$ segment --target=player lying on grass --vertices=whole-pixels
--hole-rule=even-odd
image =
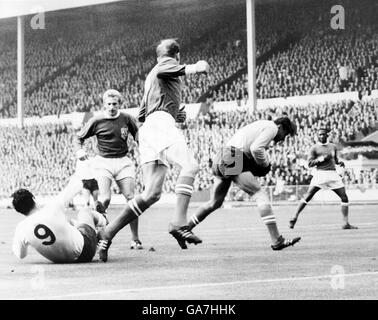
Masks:
[[[176,126],[176,122],[185,122],[186,112],[180,108],[181,90],[181,77],[192,74],[207,74],[210,65],[205,61],[199,61],[195,64],[190,65],[180,64],[180,47],[176,40],[172,39],[161,40],[156,50],[157,56],[157,63],[147,76],[145,83],[144,94],[139,113],[139,121],[143,123],[139,130],[139,140],[140,162],[143,172],[143,180],[145,188],[142,194],[136,196],[128,202],[125,208],[103,231],[99,232],[99,255],[101,260],[105,262],[111,241],[120,230],[139,216],[160,199],[166,174],[169,167],[174,164],[180,168],[175,190],[177,197],[176,208],[168,228],[171,235],[175,238],[182,249],[187,249],[187,242],[196,244],[202,241],[189,230],[187,224],[187,211],[193,190],[194,179],[199,169],[198,164],[194,157],[193,153],[189,150],[183,134]]]
[[[345,167],[344,163],[338,159],[337,152],[337,148],[335,144],[328,142],[328,130],[322,127],[318,132],[318,138],[319,142],[311,148],[309,159],[309,167],[316,168],[313,172],[313,175],[308,192],[301,201],[293,218],[290,220],[289,227],[293,229],[300,214],[306,206],[307,204],[320,189],[330,189],[337,194],[337,195],[341,200],[341,210],[343,217],[343,222],[342,229],[357,229],[357,227],[349,224],[348,216],[349,210],[349,200],[346,194],[345,187],[340,175],[336,172],[336,166]]]
[[[67,202],[63,193],[53,199],[43,207],[38,207],[32,193],[25,189],[20,189],[12,194],[12,203],[16,211],[27,217],[17,225],[13,241],[12,249],[15,255],[21,259],[25,258],[27,254],[28,246],[32,247],[43,256],[49,260],[56,263],[86,262],[90,262],[93,258],[96,252],[97,244],[96,227],[104,227],[107,222],[106,218],[101,214],[87,207],[85,207],[78,212],[77,219],[74,226],[66,220],[65,209]]]
[[[258,178],[264,176],[269,172],[271,167],[265,149],[269,147],[270,143],[273,141],[277,143],[284,140],[287,135],[296,135],[296,126],[286,117],[281,117],[274,121],[260,120],[254,122],[238,130],[223,149],[217,154],[213,162],[214,184],[212,190],[211,200],[200,207],[194,215],[190,218],[189,225],[189,229],[191,230],[208,216],[212,212],[221,207],[230,187],[232,182],[244,191],[255,198],[260,215],[268,230],[272,241],[271,249],[275,250],[280,250],[293,245],[299,241],[300,237],[292,239],[286,239],[279,233],[275,216],[271,207],[268,194],[261,188]]]

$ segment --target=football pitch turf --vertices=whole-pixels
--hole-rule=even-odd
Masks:
[[[31,249],[24,260],[19,261],[12,255],[11,246],[14,229],[18,221],[22,221],[22,216],[8,209],[0,209],[0,299],[122,299],[145,300],[223,299],[236,300],[267,299],[377,299],[378,292],[378,205],[350,205],[350,222],[358,226],[359,230],[341,230],[341,214],[339,205],[309,205],[303,212],[294,230],[288,229],[288,222],[296,206],[274,206],[280,232],[287,237],[301,236],[302,240],[297,244],[282,251],[272,251],[270,247],[270,237],[255,207],[226,207],[215,212],[193,231],[204,241],[199,246],[189,245],[188,250],[181,250],[175,240],[167,233],[168,223],[174,208],[170,206],[153,207],[140,218],[140,234],[144,250],[130,250],[130,231],[128,226],[116,236],[109,251],[109,259],[107,263],[100,262],[96,254],[93,262],[84,264],[53,264]],[[121,207],[112,207],[109,211],[110,221],[120,211]],[[189,211],[188,218],[195,209],[194,204]]]

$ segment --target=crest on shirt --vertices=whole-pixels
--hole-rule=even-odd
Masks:
[[[122,127],[121,130],[121,138],[126,141],[128,136],[128,128],[126,127]]]

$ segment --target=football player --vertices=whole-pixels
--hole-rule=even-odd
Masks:
[[[77,155],[78,158],[85,156],[86,152],[83,148],[84,140],[92,136],[96,136],[98,153],[94,159],[93,164],[99,189],[99,196],[96,205],[96,210],[101,213],[105,213],[110,203],[111,197],[111,190],[112,180],[114,179],[127,202],[134,197],[135,177],[135,166],[131,159],[127,158],[128,146],[128,138],[129,134],[137,141],[138,126],[135,118],[128,114],[119,111],[122,101],[122,96],[117,90],[109,89],[103,95],[103,113],[90,119],[77,135],[79,148]],[[130,249],[143,249],[138,233],[138,220],[136,219],[130,225],[132,236]]]
[[[268,194],[261,187],[258,177],[264,176],[270,171],[271,167],[266,151],[272,141],[276,143],[282,141],[289,135],[295,135],[296,131],[296,126],[286,117],[281,117],[273,121],[263,120],[259,120],[245,126],[237,131],[224,148],[218,152],[213,161],[213,165],[212,170],[215,178],[210,201],[201,206],[194,215],[190,218],[189,225],[190,231],[211,213],[221,207],[230,187],[233,182],[241,189],[255,198],[259,213],[269,232],[272,242],[271,248],[274,250],[281,250],[298,242],[300,237],[292,239],[286,239],[279,233],[275,216],[271,207]]]
[[[345,187],[340,175],[336,172],[336,166],[345,167],[344,163],[338,159],[337,152],[337,148],[335,144],[328,142],[328,132],[326,128],[320,128],[318,131],[318,143],[313,146],[310,150],[310,154],[308,162],[310,168],[314,168],[313,175],[307,194],[301,200],[294,216],[290,221],[288,226],[293,229],[300,214],[308,203],[319,190],[324,189],[330,189],[337,194],[341,201],[341,210],[343,218],[343,222],[342,229],[357,229],[357,227],[350,224],[348,219],[349,207],[349,200],[345,190]]]
[[[198,163],[188,148],[184,136],[174,123],[185,121],[186,115],[185,111],[180,109],[181,91],[181,77],[193,74],[205,74],[209,72],[209,64],[205,61],[201,60],[194,64],[180,64],[180,47],[177,41],[173,39],[167,39],[161,41],[156,50],[157,56],[157,63],[147,76],[145,83],[144,94],[138,117],[139,121],[143,123],[139,131],[139,148],[145,188],[143,193],[130,200],[125,208],[118,217],[111,222],[99,236],[101,236],[99,253],[101,261],[106,261],[111,239],[126,225],[138,217],[160,198],[166,173],[170,164],[175,164],[181,167],[175,190],[177,196],[176,209],[168,229],[170,234],[175,238],[182,249],[187,249],[186,243],[200,244],[201,240],[188,229],[186,215],[188,206],[193,190],[194,179],[199,169]]]
[[[87,207],[85,207],[78,212],[77,220],[74,226],[67,221],[65,214],[65,207],[67,203],[64,193],[54,198],[43,207],[38,207],[32,193],[25,189],[20,189],[12,194],[12,204],[16,211],[27,217],[17,225],[14,236],[12,248],[13,252],[20,260],[27,256],[29,246],[33,247],[36,251],[49,260],[56,263],[85,262],[90,262],[93,258],[96,252],[97,243],[96,228],[103,227],[106,225],[107,221],[103,215]]]

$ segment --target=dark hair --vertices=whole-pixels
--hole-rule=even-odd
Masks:
[[[35,207],[36,203],[35,204],[34,196],[31,192],[26,189],[18,189],[18,190],[14,192],[11,196],[13,198],[12,203],[16,211],[25,215],[26,215]]]
[[[287,132],[292,136],[294,136],[297,132],[297,127],[294,122],[291,121],[288,117],[284,116],[276,119],[274,121],[276,125],[281,125],[284,129]]]
[[[170,57],[174,57],[179,51],[180,53],[180,47],[176,39],[165,39],[160,42],[156,49],[156,53],[158,57],[166,57],[164,56]]]

